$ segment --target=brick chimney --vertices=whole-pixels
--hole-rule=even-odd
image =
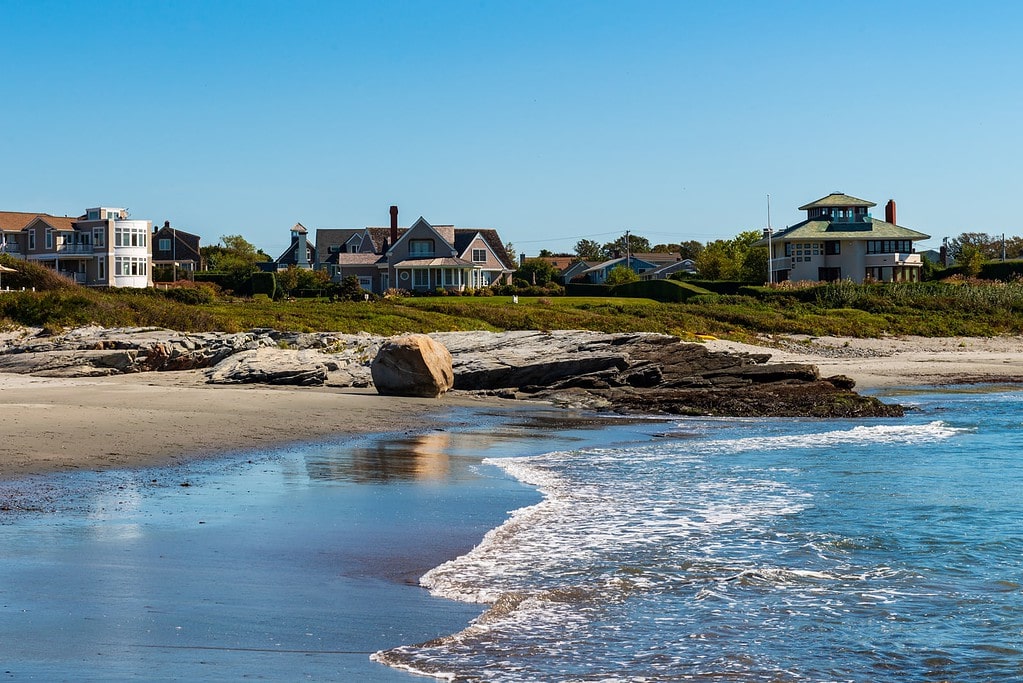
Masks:
[[[889,199],[885,206],[885,220],[887,223],[896,224],[896,205],[895,200]]]
[[[390,208],[390,241],[392,246],[397,242],[398,236],[398,207],[393,204]]]

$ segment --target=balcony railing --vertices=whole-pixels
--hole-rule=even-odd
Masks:
[[[14,255],[21,255],[21,250],[19,244],[0,244],[0,253]]]
[[[908,265],[921,265],[922,262],[920,253],[912,253],[900,252],[898,253],[890,253],[868,254],[865,258],[865,266],[870,267]]]
[[[54,251],[59,254],[70,254],[93,255],[93,246],[89,244],[58,244]]]

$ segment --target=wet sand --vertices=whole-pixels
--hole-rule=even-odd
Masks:
[[[484,607],[432,597],[417,581],[428,569],[468,551],[512,510],[538,502],[541,495],[481,461],[486,457],[506,457],[634,439],[659,423],[623,420],[609,430],[594,429],[617,421],[574,421],[572,413],[539,409],[550,419],[532,420],[536,408],[521,403],[499,411],[455,407],[426,432],[323,440],[275,451],[257,451],[149,469],[64,472],[0,482],[0,500],[8,490],[43,484],[56,494],[45,509],[7,510],[0,518],[0,608],[5,670],[13,680],[239,680],[247,678],[290,680],[410,681],[423,679],[370,661],[372,652],[452,634],[464,628]]]

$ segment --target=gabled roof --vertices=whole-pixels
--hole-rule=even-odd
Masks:
[[[930,239],[929,235],[874,218],[869,221],[847,222],[835,222],[824,220],[807,220],[787,228],[773,235],[772,241],[829,240],[865,240],[888,239],[919,240]],[[758,246],[767,246],[767,239],[763,238],[754,244]]]
[[[300,223],[296,223],[293,227],[290,232],[302,234],[308,234],[308,230]]]
[[[0,212],[0,230],[9,231],[18,231],[27,226],[31,221],[37,217],[46,215],[48,214],[23,212]]]
[[[30,227],[35,221],[40,221],[52,228],[59,231],[74,231],[76,222],[79,219],[67,217],[58,217],[44,214],[37,216],[31,220],[23,227]]]
[[[77,218],[53,216],[49,214],[41,213],[17,212],[0,212],[0,230],[7,231],[19,231],[27,227],[38,218],[57,230],[73,230]]]
[[[514,266],[496,230],[491,229],[463,228],[456,228],[454,232],[455,236],[455,247],[458,254],[464,256],[478,235],[483,240],[508,271],[513,270]]]
[[[826,196],[808,204],[801,206],[798,210],[802,211],[814,208],[849,207],[871,207],[876,206],[876,203],[871,202],[844,194],[840,192],[834,192]]]
[[[617,265],[625,265],[627,261],[631,261],[633,264],[637,263],[648,266],[655,269],[656,265],[644,260],[633,257],[629,258],[625,257],[615,259],[609,260],[596,265],[589,268],[582,272],[586,273],[595,272],[613,267]]]

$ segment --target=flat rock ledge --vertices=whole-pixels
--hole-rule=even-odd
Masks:
[[[820,378],[816,365],[768,362],[771,354],[710,352],[702,344],[685,342],[674,336],[649,333],[607,334],[582,331],[521,331],[500,333],[470,332],[429,334],[451,352],[455,390],[512,399],[545,400],[564,407],[624,413],[735,416],[874,417],[902,416],[903,408],[855,393],[853,380],[842,376]],[[0,372],[62,377],[80,377],[154,371],[205,370],[208,382],[220,384],[259,383],[307,386],[372,387],[370,364],[388,338],[330,333],[298,334],[259,329],[243,333],[184,333],[157,328],[108,329],[88,326],[50,337],[32,329],[0,334]]]

